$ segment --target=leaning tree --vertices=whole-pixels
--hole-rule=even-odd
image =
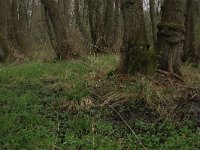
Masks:
[[[69,37],[68,39],[67,34],[65,29],[65,25],[62,17],[61,12],[59,9],[58,4],[53,0],[41,0],[42,3],[45,9],[45,10],[49,17],[52,24],[52,27],[55,34],[56,46],[54,46],[55,51],[58,59],[62,59],[60,60],[71,58],[75,56],[75,54],[72,50],[72,46],[69,43]],[[52,38],[51,36],[50,38]]]

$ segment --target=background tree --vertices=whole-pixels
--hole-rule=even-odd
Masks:
[[[150,11],[151,23],[152,29],[153,41],[153,45],[155,49],[157,46],[157,21],[156,17],[157,19],[156,14],[155,0],[149,0],[150,7]]]
[[[18,25],[17,23],[18,29],[17,33],[18,35],[18,40],[23,51],[25,53],[27,52],[29,48],[29,43],[30,45],[29,40],[30,40],[29,35],[28,18],[28,13],[27,15],[28,7],[27,9],[28,2],[25,0],[18,0]]]
[[[195,32],[194,34],[195,26],[195,0],[187,0],[186,4],[185,21],[185,38],[183,50],[183,55],[182,60],[184,61],[188,61],[189,59],[192,60],[195,56]]]
[[[8,10],[7,3],[8,5],[7,1],[1,0],[0,3],[0,62],[1,62],[5,61],[9,53],[9,50],[7,40],[7,10],[8,12],[7,8]]]
[[[136,72],[146,73],[148,68],[148,63],[147,59],[148,55],[148,45],[146,37],[145,26],[144,16],[143,11],[143,0],[124,0],[122,8],[123,9],[124,25],[125,30],[124,31],[124,35],[123,42],[120,53],[121,53],[121,58],[120,65],[118,69],[119,73],[131,74],[138,73]]]
[[[105,26],[104,28],[105,32],[105,40],[104,38],[106,45],[107,48],[108,46],[108,49],[112,49],[112,48],[114,44],[114,29],[115,23],[114,25],[115,21],[114,22],[115,17],[114,19],[115,11],[114,7],[115,5],[115,0],[107,0],[106,3],[105,19],[105,24],[104,22]]]
[[[46,13],[48,13],[50,19],[52,24],[55,35],[57,46],[55,50],[56,54],[58,59],[62,59],[61,60],[70,58],[74,57],[75,53],[73,53],[71,45],[69,43],[67,35],[61,13],[57,4],[54,0],[41,0],[45,8]]]
[[[79,28],[79,30],[81,33],[83,37],[86,41],[87,42],[91,41],[90,40],[89,36],[88,36],[84,26],[81,19],[80,9],[79,4],[79,0],[75,0],[75,6],[76,20],[77,24]]]

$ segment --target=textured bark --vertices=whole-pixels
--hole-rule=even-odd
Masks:
[[[92,0],[87,0],[88,10],[89,24],[90,32],[93,46],[94,45],[96,45],[97,40],[97,36],[95,32],[95,26],[94,22],[95,12],[95,2]]]
[[[114,33],[114,42],[116,42],[118,40],[119,36],[119,31],[120,27],[119,29],[120,23],[120,14],[121,0],[115,0],[115,14],[114,21],[115,19]]]
[[[0,3],[0,62],[4,62],[6,59],[8,55],[9,51],[7,44],[7,1],[1,0]]]
[[[7,31],[8,35],[7,33],[8,40],[13,40],[14,35],[13,34],[13,28],[12,21],[11,8],[12,4],[10,0],[7,0]]]
[[[198,64],[200,64],[200,39],[198,38],[199,32],[199,25],[200,24],[196,23],[196,20],[200,20],[200,0],[195,0],[195,7],[196,5],[195,9],[196,7],[195,11],[195,58],[191,59],[193,63]]]
[[[180,66],[181,68],[181,57],[183,49],[184,35],[184,4],[183,0],[165,0],[162,6],[162,14],[161,21],[158,26],[158,42],[159,50],[161,50],[161,57],[159,63],[159,68],[165,71],[167,71],[171,73],[175,73],[179,75],[181,75]]]
[[[58,5],[60,12],[62,16],[63,17],[64,17],[64,6],[63,8],[64,4],[64,0],[58,0]],[[63,18],[63,19],[64,19],[65,18]]]
[[[49,17],[48,11],[46,9],[44,13],[45,13],[45,21],[47,26],[47,30],[51,44],[54,50],[58,49],[58,43],[57,43],[54,31],[51,21]]]
[[[57,58],[62,60],[64,59],[73,58],[75,55],[75,53],[73,53],[72,48],[68,41],[67,34],[66,34],[64,22],[63,23],[61,12],[60,14],[59,8],[57,4],[54,0],[41,0],[48,14],[52,24],[55,35],[56,41],[58,46],[57,47],[55,50],[57,57]]]
[[[115,19],[114,16],[114,2],[116,1],[112,0],[107,0],[106,3],[105,19],[105,39],[106,47],[110,48],[111,49],[112,49],[114,42],[114,22],[115,24],[114,19]]]
[[[104,48],[106,44],[105,45],[105,41],[104,34],[105,32],[103,28],[104,28],[104,11],[102,11],[104,7],[102,0],[96,0],[96,2],[94,6],[95,6],[95,13],[94,24],[95,28],[96,40],[96,44],[95,44],[96,46],[95,51],[99,53],[106,52],[101,50],[105,49]]]
[[[27,5],[26,0],[18,0],[19,6],[19,15],[18,28],[19,28],[18,32],[19,36],[18,36],[21,46],[23,49],[24,53],[26,53],[29,48],[29,31],[28,24],[27,9]]]
[[[12,1],[11,13],[12,19],[13,30],[14,40],[17,44],[19,47],[20,43],[18,36],[19,36],[18,31],[19,30],[18,27],[18,4],[17,0],[16,1]]]
[[[29,33],[27,13],[26,1],[24,0],[18,0],[20,1],[15,0],[17,1],[12,1],[11,13],[12,19],[12,26],[14,41],[16,42],[18,49],[20,53],[25,54],[28,49],[29,45]]]
[[[156,17],[155,4],[155,0],[149,0],[150,8],[150,12],[151,22],[152,30],[153,40],[154,48],[158,47],[157,46],[157,21]]]
[[[186,6],[185,19],[185,38],[183,50],[183,55],[182,59],[184,62],[190,60],[194,59],[195,55],[195,50],[194,46],[195,38],[195,32],[194,34],[195,25],[194,20],[195,22],[195,0],[187,0]]]
[[[148,67],[148,59],[147,61],[148,53],[148,46],[146,38],[145,26],[143,10],[143,0],[124,0],[123,5],[124,27],[125,28],[123,42],[121,49],[121,60],[120,65],[118,69],[119,73],[130,74],[134,74],[139,72],[142,73],[147,73]]]
[[[79,7],[79,0],[75,0],[75,6],[76,20],[79,30],[81,33],[84,39],[88,42],[90,41],[89,36],[88,36],[83,24],[81,20],[81,17]]]
[[[69,26],[70,24],[70,16],[69,12],[71,0],[63,0],[64,14],[64,22],[66,26]]]
[[[7,10],[8,12],[7,7],[7,1],[4,0],[0,0],[0,32],[5,40],[7,37]]]

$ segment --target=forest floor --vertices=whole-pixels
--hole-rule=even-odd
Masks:
[[[195,150],[200,148],[200,66],[184,65],[182,69],[184,77],[184,82],[165,74],[157,73],[153,75],[145,76],[139,74],[134,76],[116,75],[112,72],[116,67],[118,60],[117,56],[108,56],[91,57],[65,62],[50,62],[46,63],[36,62],[26,62],[22,64],[6,64],[0,66],[0,149],[55,149],[59,150],[78,149],[106,149],[110,150],[125,149],[189,149]]]

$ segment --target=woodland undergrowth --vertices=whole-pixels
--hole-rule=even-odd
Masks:
[[[200,132],[199,128],[200,122],[200,67],[187,64],[183,65],[182,69],[184,81],[177,79],[173,76],[158,72],[147,76],[139,74],[133,76],[123,75],[116,75],[114,71],[118,62],[118,56],[102,55],[100,56],[87,56],[79,60],[73,60],[66,62],[60,62],[50,61],[41,63],[27,60],[21,64],[6,64],[0,66],[0,104],[1,108],[0,113],[0,147],[3,149],[110,149],[167,149],[171,148],[176,149],[198,149],[200,146]]]

